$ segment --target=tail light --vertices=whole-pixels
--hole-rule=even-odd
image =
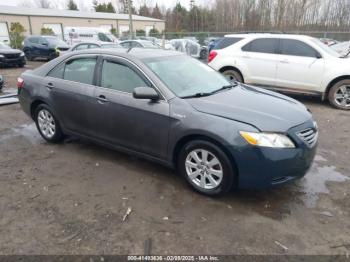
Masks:
[[[211,51],[208,57],[208,63],[210,63],[213,59],[214,61],[214,59],[217,55],[218,53],[215,51]]]
[[[24,81],[20,76],[17,80],[17,85],[18,89],[22,89],[24,86]]]

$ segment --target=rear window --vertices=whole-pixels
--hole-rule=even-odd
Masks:
[[[226,37],[218,41],[213,49],[216,50],[223,49],[236,43],[242,40],[244,38],[230,37]]]
[[[265,53],[271,54],[275,54],[277,46],[279,41],[278,39],[268,38],[264,38],[260,39],[257,39],[252,41],[243,47],[242,46],[242,51],[250,52]]]

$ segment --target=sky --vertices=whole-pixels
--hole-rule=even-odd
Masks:
[[[166,8],[175,6],[176,3],[179,2],[187,8],[189,8],[190,2],[190,0],[133,0],[137,8],[141,3],[145,2],[153,6],[157,3],[160,6],[164,5]],[[35,2],[35,0],[0,0],[0,5],[8,5],[15,6],[25,4],[30,4],[30,2]],[[87,9],[91,8],[92,4],[92,0],[75,0],[75,1],[78,5],[79,6],[83,6]],[[51,2],[57,3],[62,9],[66,4],[67,0],[55,0]],[[205,1],[203,0],[197,0],[195,1],[199,4],[203,2]],[[101,2],[109,2],[109,0],[98,0]],[[110,0],[112,3],[118,1],[116,0]]]

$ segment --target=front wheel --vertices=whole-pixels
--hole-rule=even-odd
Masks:
[[[328,96],[329,101],[335,108],[345,110],[349,110],[350,108],[350,80],[344,80],[335,84],[330,90]]]
[[[60,127],[59,123],[57,119],[52,112],[52,111],[48,105],[44,104],[40,104],[35,111],[35,120],[37,128],[39,132],[44,139],[49,142],[55,143],[59,142],[63,140],[63,134]]]
[[[180,153],[178,160],[178,169],[192,188],[201,193],[210,196],[221,195],[228,192],[232,187],[235,180],[235,174],[229,159],[225,153],[217,146],[210,142],[200,140],[196,140],[190,142],[184,146]]]

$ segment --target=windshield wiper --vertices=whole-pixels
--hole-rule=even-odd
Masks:
[[[210,93],[205,93],[201,92],[203,93],[197,93],[193,95],[186,96],[180,97],[183,99],[192,98],[196,98],[208,96],[212,95],[211,91]]]
[[[219,89],[218,89],[214,91],[210,93],[213,94],[226,90],[231,89],[236,86],[237,86],[237,83],[232,83],[234,84],[226,85],[224,86]]]

